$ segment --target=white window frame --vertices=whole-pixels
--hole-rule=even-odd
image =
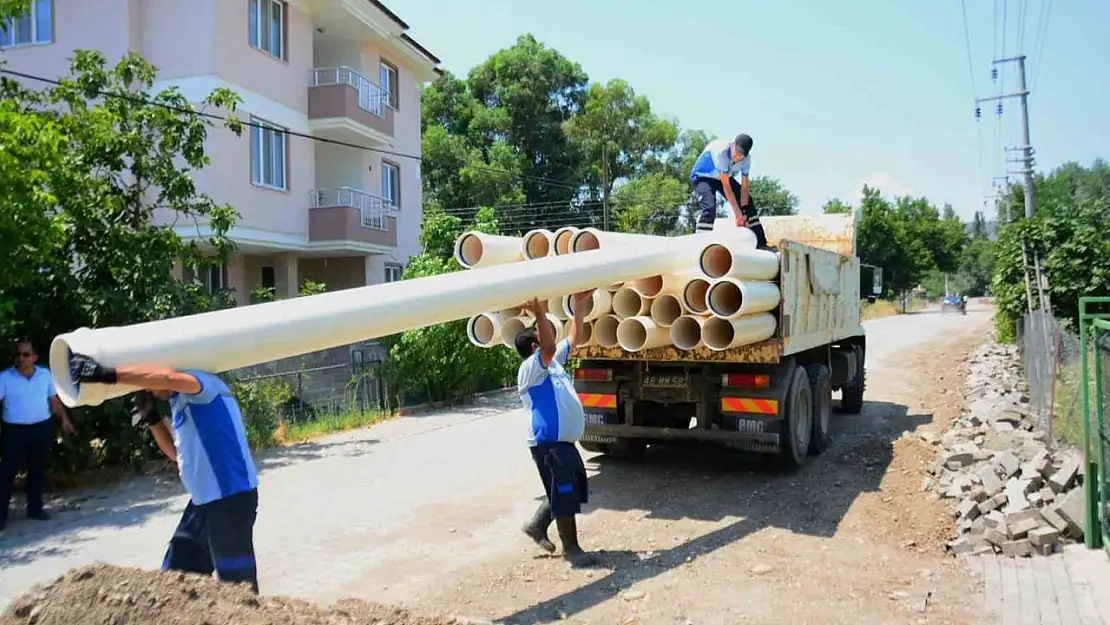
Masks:
[[[382,172],[381,189],[381,196],[391,208],[399,208],[401,174],[399,166],[386,161],[382,161],[381,168]]]
[[[385,263],[385,277],[384,279],[385,283],[390,283],[400,281],[402,280],[404,269],[403,265],[396,263]]]
[[[252,116],[249,136],[251,165],[251,183],[257,186],[288,192],[288,140],[287,129]],[[269,162],[269,175],[267,175],[267,159]],[[269,150],[269,155],[265,154]]]
[[[53,0],[31,0],[28,13],[20,18],[7,18],[6,23],[6,30],[0,29],[0,48],[14,48],[37,45],[44,45],[53,43]],[[40,23],[40,18],[46,23]],[[16,28],[22,24],[22,29]],[[19,39],[22,34],[25,39]]]
[[[390,63],[384,60],[380,60],[379,66],[379,85],[381,89],[385,94],[385,104],[396,111],[399,107],[399,95],[398,91],[399,71],[397,67]]]
[[[251,46],[279,60],[287,60],[287,48],[286,41],[288,9],[288,3],[284,0],[248,0],[248,20],[249,42]],[[278,32],[275,40],[273,28],[276,27]]]

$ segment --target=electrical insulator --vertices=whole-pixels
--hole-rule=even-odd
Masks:
[[[975,107],[974,115],[976,120],[980,119],[981,117],[981,108],[977,106],[978,107]]]
[[[996,113],[999,117],[1003,115],[1003,103],[999,102],[996,107]]]
[[[996,68],[992,68],[991,71],[991,75],[992,81],[997,81],[998,77],[998,69]]]

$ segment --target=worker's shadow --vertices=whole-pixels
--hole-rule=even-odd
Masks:
[[[592,547],[589,534],[590,516],[595,510],[646,513],[641,519],[693,519],[718,523],[730,518],[740,519],[672,548],[648,551],[617,550],[598,553],[600,568],[613,570],[584,586],[497,620],[503,623],[531,624],[555,622],[605,602],[636,583],[661,575],[699,557],[739,541],[762,528],[774,527],[812,536],[832,537],[860,493],[876,491],[893,458],[893,442],[906,432],[932,420],[932,415],[910,415],[906,406],[887,402],[868,402],[860,415],[845,415],[834,411],[830,423],[831,439],[829,447],[797,470],[783,470],[767,459],[745,455],[729,449],[700,446],[650,447],[642,461],[619,460],[605,455],[587,455],[587,469],[596,472],[590,479],[590,501],[580,524],[583,543]]]

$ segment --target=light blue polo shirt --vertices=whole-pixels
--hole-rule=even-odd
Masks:
[[[564,339],[557,344],[554,356],[548,366],[544,368],[538,350],[522,362],[518,371],[518,393],[530,418],[530,433],[527,444],[533,446],[543,443],[568,442],[577,442],[584,432],[585,416],[583,407],[572,382],[564,368],[570,353],[569,339]]]
[[[50,372],[47,368],[36,365],[30,377],[24,376],[13,366],[0,372],[0,397],[3,401],[2,421],[6,423],[25,425],[37,424],[49,419],[51,415],[49,398],[57,395]]]
[[[730,177],[734,177],[738,174],[745,176],[750,175],[751,161],[751,154],[736,164],[731,161],[731,151],[732,141],[725,139],[716,139],[707,144],[692,167],[689,178],[692,183],[696,182],[700,178],[718,179],[721,174],[726,174]]]
[[[201,390],[195,394],[173,393],[170,400],[173,434],[178,459],[179,475],[194,504],[200,505],[253,489],[258,485],[258,477],[249,447],[239,406],[225,382],[214,374],[193,370],[188,370],[201,383]]]

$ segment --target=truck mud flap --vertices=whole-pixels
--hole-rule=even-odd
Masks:
[[[614,411],[591,411],[587,408],[585,415],[585,428],[583,436],[579,439],[583,442],[589,442],[602,444],[617,443],[617,437],[594,433],[599,426],[613,426],[621,428],[619,415]]]

